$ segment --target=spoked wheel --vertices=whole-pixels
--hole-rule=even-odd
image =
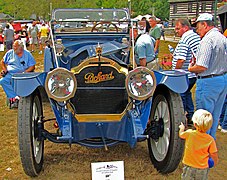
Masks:
[[[40,172],[42,169],[43,163],[44,141],[45,140],[40,140],[40,138],[38,128],[38,121],[41,121],[41,118],[43,115],[42,105],[40,95],[39,97],[36,93],[26,97],[22,97],[19,103],[18,114],[18,136],[20,155],[23,168],[26,174],[32,177],[37,176]],[[43,126],[41,123],[41,127]]]
[[[150,117],[150,121],[146,131],[149,136],[148,143],[148,147],[151,160],[156,169],[163,174],[173,172],[178,166],[181,160],[183,153],[184,146],[184,142],[180,139],[178,135],[179,127],[178,127],[181,121],[184,122],[185,120],[183,106],[182,101],[180,95],[170,91],[162,94],[159,94],[154,97]]]

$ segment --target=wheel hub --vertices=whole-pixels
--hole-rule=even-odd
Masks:
[[[163,118],[160,117],[157,121],[157,117],[155,117],[154,120],[151,121],[150,125],[147,129],[147,133],[153,140],[158,141],[159,137],[162,137],[164,133],[164,122]]]

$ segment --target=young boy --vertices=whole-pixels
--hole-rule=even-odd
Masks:
[[[193,179],[204,180],[208,179],[209,164],[210,165],[212,164],[208,163],[208,158],[212,158],[215,167],[218,161],[217,149],[215,141],[212,136],[206,134],[206,131],[210,129],[212,125],[213,121],[212,114],[206,110],[200,109],[194,112],[192,119],[194,127],[195,125],[196,130],[189,129],[185,131],[185,127],[182,122],[179,128],[180,128],[179,133],[180,138],[185,139],[185,149],[184,153],[183,162],[184,166],[182,175],[181,176],[182,179]]]

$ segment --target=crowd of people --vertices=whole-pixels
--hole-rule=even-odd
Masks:
[[[157,26],[157,21],[155,16],[152,16],[147,20],[144,16],[141,20],[138,24],[139,24],[137,36],[135,42],[135,57],[137,66],[146,66],[150,69],[159,69],[158,60],[159,47],[160,43],[161,33],[161,28]],[[141,22],[145,22],[142,25]]]
[[[12,75],[16,73],[26,72],[30,72],[34,71],[36,62],[32,54],[37,46],[39,45],[39,54],[42,54],[45,43],[48,37],[49,32],[49,28],[44,22],[40,23],[33,21],[32,25],[29,27],[26,25],[14,28],[13,24],[7,23],[5,29],[1,29],[0,38],[0,42],[6,49],[6,53],[1,61],[1,70],[2,68],[1,74],[2,78],[0,80],[0,84],[5,92],[8,100],[9,100],[9,107],[12,108],[17,107],[20,97],[14,92],[11,81]],[[26,48],[29,47],[30,51]],[[4,48],[1,50],[4,51]]]
[[[217,149],[215,141],[216,139],[216,133],[218,126],[222,109],[225,108],[223,111],[227,111],[224,105],[224,101],[226,97],[227,91],[227,39],[215,26],[213,16],[208,13],[202,13],[197,19],[195,23],[197,34],[200,36],[201,40],[197,47],[191,46],[190,47],[189,40],[184,43],[189,48],[192,55],[193,56],[187,66],[188,71],[196,74],[196,109],[197,109],[192,117],[193,124],[196,130],[191,130],[191,129],[184,131],[184,125],[180,125],[179,136],[184,139],[186,143],[183,161],[184,165],[184,170],[182,174],[182,179],[188,179],[192,178],[197,179],[208,179],[209,168],[217,164],[218,160]],[[187,30],[181,38],[177,46],[180,45],[181,40],[186,37],[191,37]],[[178,63],[186,63],[188,62],[186,58],[182,59],[176,58]],[[194,55],[192,47],[196,48],[196,54]],[[192,157],[190,153],[196,154],[196,158]],[[175,49],[173,57],[177,56],[177,53]],[[175,30],[177,31],[179,27],[176,24]],[[227,120],[227,119],[223,119],[222,123]],[[227,132],[226,130],[221,132]],[[195,40],[196,38],[191,39]]]
[[[32,24],[29,24],[13,23],[7,23],[5,28],[0,27],[0,44],[4,44],[7,51],[11,49],[12,49],[13,43],[16,40],[21,40],[23,43],[24,47],[27,51],[27,47],[33,54],[36,46],[39,47],[39,54],[43,54],[43,47],[48,36],[50,30],[48,24],[43,21],[42,22],[33,20]],[[4,51],[4,50],[5,49],[1,50]]]
[[[175,33],[180,39],[172,55],[172,69],[176,70],[180,69],[185,71],[188,75],[189,79],[189,86],[186,92],[181,94],[181,96],[186,116],[186,125],[182,123],[179,127],[179,135],[186,142],[184,157],[183,159],[184,167],[182,175],[182,179],[207,179],[208,177],[209,168],[212,167],[218,163],[217,147],[215,142],[216,138],[216,133],[218,126],[222,133],[227,133],[227,59],[227,38],[215,26],[213,16],[208,13],[202,13],[192,25],[188,19],[178,19],[175,23]],[[147,23],[139,26],[138,36],[135,42],[135,56],[137,66],[144,66],[151,68],[149,65],[156,60],[158,54],[161,35],[161,29],[157,25],[156,18],[152,16],[147,20],[143,18],[142,21],[148,21],[149,28],[145,28]],[[196,83],[196,94],[195,98],[196,106],[196,112],[195,110],[192,98],[191,90]]]

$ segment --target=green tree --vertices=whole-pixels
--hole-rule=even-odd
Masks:
[[[132,4],[132,11],[135,13],[132,15],[136,16],[140,14],[141,15],[147,14],[151,14],[150,10],[151,12],[152,2],[149,0],[142,0],[138,1],[133,1]]]
[[[100,7],[107,8],[123,8],[127,7],[128,1],[129,0],[111,0],[113,1],[107,0],[96,0],[96,3],[97,7],[102,8]]]
[[[156,1],[154,4],[155,10],[155,16],[156,16],[162,19],[163,20],[165,20],[169,19],[169,3],[165,0],[158,0],[160,1]]]
[[[128,8],[128,0],[71,0],[16,0],[0,0],[0,11],[8,14],[12,16],[16,19],[30,19],[31,15],[34,14],[38,17],[40,17],[46,20],[50,18],[50,9],[61,8],[102,8],[100,7],[107,8]],[[134,17],[140,14],[152,14],[152,8],[154,7],[156,16],[162,19],[165,19],[169,17],[169,4],[167,0],[131,0],[131,8],[133,13],[133,17]]]

